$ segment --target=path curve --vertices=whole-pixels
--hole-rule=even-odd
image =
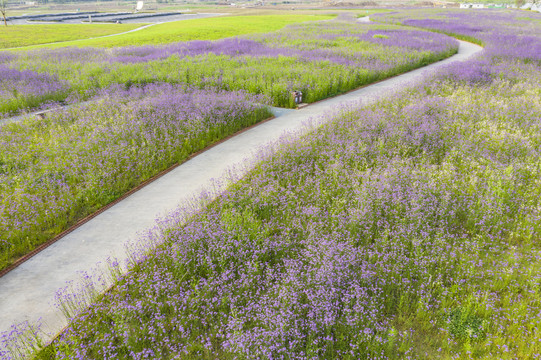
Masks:
[[[232,167],[255,162],[258,151],[265,145],[277,141],[284,133],[303,132],[307,121],[318,118],[320,123],[330,119],[321,116],[344,105],[365,105],[375,102],[382,96],[388,96],[422,81],[428,75],[448,64],[466,60],[483,49],[477,45],[460,41],[458,53],[447,59],[330,99],[321,101],[296,111],[276,109],[277,117],[254,127],[215,146],[186,162],[95,217],[56,242],[38,254],[0,278],[0,334],[10,330],[11,325],[27,321],[34,325],[41,319],[42,329],[47,334],[45,340],[50,339],[68,323],[60,311],[54,307],[55,293],[70,281],[78,281],[80,273],[104,269],[106,265],[96,266],[100,262],[105,263],[107,258],[113,257],[122,262],[126,259],[125,243],[155,225],[155,219],[168,213],[184,202],[199,194],[202,190],[212,186],[213,179],[225,178]],[[243,166],[240,177],[249,170]]]
[[[369,16],[363,16],[365,17],[361,17],[357,19],[357,22],[362,23],[370,23],[371,21]]]

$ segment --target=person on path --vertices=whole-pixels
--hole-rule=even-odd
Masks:
[[[302,104],[302,92],[300,90],[296,90],[294,93],[295,99],[294,97],[295,104],[298,106],[301,102]]]

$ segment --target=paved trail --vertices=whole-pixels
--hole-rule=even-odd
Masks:
[[[66,319],[53,305],[55,292],[69,281],[78,279],[78,272],[91,270],[110,256],[122,260],[127,259],[123,244],[137,237],[137,233],[153,226],[156,218],[169,212],[210,185],[213,179],[219,179],[227,174],[227,170],[236,164],[242,164],[255,158],[257,150],[266,144],[277,140],[286,132],[301,131],[306,121],[320,117],[331,109],[353,102],[367,104],[375,101],[382,95],[388,96],[422,80],[425,76],[450,63],[465,60],[481,50],[479,46],[460,41],[459,53],[445,60],[328,100],[321,101],[297,111],[275,109],[277,117],[240,134],[202,153],[113,206],[10,272],[0,279],[0,333],[9,329],[12,324],[28,321],[33,324],[41,317],[44,330],[50,334],[57,334],[66,324]]]

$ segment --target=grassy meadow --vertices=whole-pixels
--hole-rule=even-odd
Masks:
[[[107,49],[87,48],[69,48],[0,54],[5,59],[0,80],[1,110],[8,114],[22,108],[51,106],[47,101],[71,103],[69,110],[57,111],[44,120],[29,118],[25,121],[1,126],[0,225],[0,268],[4,268],[18,258],[67,228],[78,220],[119,197],[134,186],[210,144],[270,115],[262,106],[271,104],[291,108],[295,106],[291,93],[295,89],[303,90],[305,102],[317,101],[446,57],[456,52],[456,41],[444,35],[407,29],[394,25],[374,26],[356,23],[353,17],[334,21],[299,23],[278,31],[213,41],[191,41],[158,46],[137,46]],[[150,89],[167,89],[169,85],[179,97],[184,93],[231,95],[231,103],[209,102],[209,116],[222,113],[222,107],[237,107],[251,110],[254,114],[227,115],[225,120],[200,120],[201,104],[194,100],[178,113],[181,118],[171,117],[173,99],[161,103]],[[142,95],[141,105],[133,104],[135,110],[117,110],[126,100],[123,91]],[[150,102],[157,103],[155,110],[138,110]],[[89,100],[91,105],[79,105],[80,100]],[[162,129],[162,126],[175,126],[176,130]],[[164,124],[159,124],[160,115]]]
[[[90,39],[82,41],[68,42],[61,44],[51,44],[43,47],[54,48],[70,46],[85,47],[109,47],[151,45],[172,43],[184,41],[201,40],[214,40],[254,33],[264,33],[278,30],[289,24],[308,21],[315,21],[332,19],[334,15],[264,15],[260,16],[226,16],[170,22],[154,25],[150,27],[136,32],[103,39]],[[111,27],[124,24],[110,24]]]
[[[128,88],[133,84],[143,84],[155,82],[182,83],[201,88],[211,86],[226,90],[246,90],[256,95],[264,94],[274,106],[293,107],[294,103],[289,94],[294,88],[303,91],[307,102],[313,102],[447,57],[456,52],[456,42],[450,38],[432,33],[407,29],[394,25],[365,25],[349,21],[327,22],[308,22],[265,34],[254,34],[214,41],[198,40],[161,45],[131,46],[106,49],[84,47],[34,50],[25,52],[0,54],[14,79],[0,86],[6,95],[0,100],[0,112],[10,115],[49,101],[65,101],[71,97],[83,99],[93,96],[97,90],[122,83]],[[233,17],[231,21],[241,27],[244,22],[241,17]],[[227,18],[212,18],[205,23],[213,27],[213,21],[221,21]],[[329,31],[328,38],[319,38],[317,34]],[[49,86],[43,87],[41,77],[47,77]],[[133,36],[155,27],[129,34]]]
[[[173,214],[151,241],[162,245],[135,255],[130,272],[120,277],[116,285],[79,314],[73,314],[70,326],[37,356],[46,359],[143,359],[256,359],[267,358],[308,359],[533,359],[541,357],[541,243],[541,161],[541,53],[532,50],[540,47],[541,28],[536,24],[522,26],[519,12],[421,12],[399,11],[401,22],[474,37],[486,45],[487,51],[467,62],[451,66],[399,96],[365,108],[346,109],[329,123],[296,141],[284,143],[278,153],[268,156],[249,174],[186,224],[182,213]],[[63,308],[82,308],[86,304],[66,303]]]
[[[78,220],[96,211],[151,177],[173,165],[184,161],[192,154],[231,134],[272,116],[259,98],[242,92],[225,92],[193,89],[165,84],[155,84],[144,87],[110,89],[97,99],[53,114],[40,122],[33,119],[0,127],[2,146],[0,165],[2,204],[0,232],[0,268],[7,266],[18,256],[23,255],[72,225]]]
[[[84,39],[120,33],[138,28],[142,24],[41,24],[37,25],[11,25],[7,27],[2,27],[0,34],[0,49],[4,49],[18,47],[24,47],[33,45]]]

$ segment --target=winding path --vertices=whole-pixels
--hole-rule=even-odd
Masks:
[[[458,53],[450,58],[427,66],[336,97],[315,103],[300,110],[274,109],[276,118],[253,127],[213,147],[179,166],[95,217],[19,266],[0,278],[0,332],[9,331],[11,325],[27,320],[32,324],[41,319],[43,329],[50,338],[64,327],[67,321],[60,311],[53,306],[56,291],[70,281],[78,281],[80,272],[104,269],[107,265],[96,265],[110,257],[116,258],[122,263],[127,257],[124,244],[155,225],[155,220],[212,186],[213,179],[224,178],[232,167],[237,166],[240,177],[249,169],[241,164],[254,163],[257,159],[257,152],[267,144],[277,141],[286,132],[303,132],[307,121],[316,118],[320,124],[328,119],[324,117],[329,111],[350,104],[364,105],[375,102],[379,97],[391,95],[416,83],[443,66],[468,59],[483,48],[461,40]]]

